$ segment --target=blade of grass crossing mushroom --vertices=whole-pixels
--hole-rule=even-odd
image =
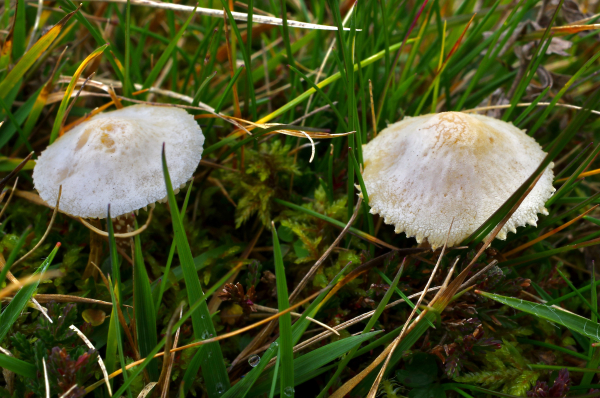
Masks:
[[[294,379],[293,356],[293,350],[291,320],[291,314],[287,313],[279,318],[279,355],[281,356],[280,397],[294,397]],[[278,304],[278,310],[281,312],[289,308],[288,292],[286,275],[277,232],[274,223],[272,222],[273,245],[275,264],[276,283]]]
[[[133,299],[138,349],[141,357],[146,357],[157,344],[156,319],[156,312],[150,283],[145,266],[142,252],[140,235],[134,236],[134,265],[133,270],[134,288]],[[148,376],[153,381],[158,380],[159,375],[157,362],[155,359],[147,366]],[[137,220],[134,220],[135,229],[138,229]],[[167,274],[162,277],[166,278]]]
[[[531,184],[539,178],[545,169],[550,163],[562,150],[566,145],[579,130],[587,118],[591,114],[590,110],[596,107],[600,99],[600,89],[588,98],[583,109],[577,113],[575,117],[554,141],[548,150],[548,153],[540,165],[532,174],[510,198],[480,227],[463,242],[468,243],[480,243],[511,210],[515,204],[519,203],[523,200],[525,193],[534,188]]]
[[[50,137],[50,144],[54,142],[59,135],[60,129],[62,128],[66,115],[67,106],[68,106],[71,95],[76,85],[81,74],[87,65],[103,53],[108,46],[108,43],[95,50],[83,60],[73,75],[71,81],[66,90],[58,110],[56,116]]]
[[[124,352],[123,347],[122,335],[117,315],[118,310],[117,306],[119,305],[118,293],[118,288],[113,285],[112,280],[110,274],[107,277],[109,284],[109,289],[113,306],[113,312],[112,310],[110,321],[114,328],[118,350],[118,354],[119,360],[121,364],[121,368],[125,368],[127,364],[125,360]],[[123,377],[126,383],[130,376],[125,372],[123,372]],[[129,398],[132,398],[131,390],[128,388],[124,391],[126,391]],[[109,230],[112,231],[112,228]]]
[[[155,64],[150,73],[146,79],[143,84],[142,89],[146,89],[151,87],[155,82],[159,75],[162,71],[165,65],[171,56],[173,51],[176,47],[178,42],[187,28],[191,21],[195,15],[193,11],[181,27],[177,33],[171,40],[168,46],[163,52],[158,60]],[[195,11],[198,6],[196,3]]]
[[[163,144],[162,159],[164,176],[168,195],[168,199],[177,246],[177,250],[184,276],[189,303],[196,303],[203,295],[202,290],[195,267],[192,254],[178,210],[167,166],[165,148]],[[221,395],[228,389],[230,384],[219,342],[214,342],[206,345],[202,352],[203,360],[202,372],[205,379],[209,397],[217,397]],[[192,314],[192,322],[195,339],[203,340],[215,336],[216,332],[205,301],[202,301],[197,311]]]
[[[362,332],[364,334],[369,332],[379,318],[392,296],[396,288],[404,268],[406,257],[402,262],[402,263],[394,279],[391,283],[389,288],[380,302],[374,314],[369,319]],[[329,380],[326,386],[321,391],[317,398],[323,398],[328,391],[341,374],[350,360],[353,358],[359,346],[356,346],[346,354],[344,358],[340,361],[336,370]]]
[[[487,298],[545,320],[562,325],[569,329],[585,336],[596,342],[600,342],[600,324],[570,312],[568,312],[559,307],[543,304],[535,303],[523,300],[480,291],[475,292]]]
[[[21,314],[36,291],[40,281],[39,279],[34,282],[24,286],[19,290],[5,309],[0,314],[0,343],[4,339],[12,326]],[[44,261],[32,275],[44,274],[52,262],[60,246],[59,242]],[[7,263],[3,270],[8,270],[9,266],[8,260]]]

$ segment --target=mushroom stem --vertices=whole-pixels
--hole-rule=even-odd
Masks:
[[[152,219],[153,209],[151,207],[146,223],[141,227],[135,231],[130,232],[121,234],[114,233],[114,238],[130,238],[135,236],[143,232],[149,225]],[[78,217],[79,221],[85,226],[92,231],[101,236],[108,237],[109,235],[108,233],[97,228],[90,224],[86,221],[80,217]]]

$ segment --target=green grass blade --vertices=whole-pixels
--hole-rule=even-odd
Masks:
[[[125,53],[124,60],[123,83],[123,94],[126,98],[131,96],[133,86],[131,78],[131,66],[130,68],[131,60],[131,26],[131,5],[130,0],[127,0],[126,4],[125,17]]]
[[[559,346],[552,344],[534,340],[526,338],[517,337],[517,340],[519,343],[535,345],[549,349],[559,351],[577,358],[587,361],[589,360],[589,356],[574,351],[568,348]]]
[[[102,55],[104,51],[108,46],[108,43],[95,50],[83,60],[73,75],[64,95],[57,112],[50,138],[50,143],[52,143],[58,138],[60,130],[61,129],[67,108],[71,99],[71,95],[74,90],[78,80],[81,74],[88,64],[98,57]]]
[[[592,358],[588,360],[587,368],[597,369],[600,364],[600,347],[593,347],[591,340],[589,348],[592,355]],[[591,289],[592,316],[591,320],[594,322],[598,322],[597,311],[598,307],[597,303],[597,291],[596,287]],[[580,386],[591,384],[591,383],[595,374],[587,373],[582,377],[582,380]],[[595,277],[596,275],[594,271],[591,274],[592,281],[591,285],[595,287]],[[592,266],[593,270],[595,268]]]
[[[31,231],[31,227],[27,227],[22,234],[19,239],[16,243],[1,271],[0,272],[0,287],[4,283],[6,276],[12,265],[17,259],[19,252],[25,243],[27,237]]]
[[[381,333],[381,331],[376,331],[372,332],[364,333],[356,336],[351,336],[335,342],[326,345],[297,358],[293,361],[294,371],[294,380],[302,380],[308,374],[316,370],[330,362],[346,354],[364,342]],[[250,393],[257,395],[265,393],[269,391],[273,370],[262,376],[263,381],[256,384]],[[288,397],[288,395],[281,395],[281,397]],[[300,384],[296,381],[296,385]]]
[[[251,105],[252,116],[252,120],[257,120],[256,105],[256,100],[251,71],[252,71],[252,65],[250,56],[243,44],[243,41],[240,33],[232,14],[227,1],[221,0],[223,7],[227,14],[230,25],[235,34],[241,50],[244,63],[247,73],[246,75],[247,89],[249,96],[248,101]],[[287,16],[283,15],[284,23]],[[248,38],[252,37],[250,32]],[[250,48],[250,43],[248,43],[248,48]],[[250,22],[249,29],[251,29],[251,24]]]
[[[279,317],[279,331],[280,335],[279,342],[279,354],[281,358],[280,364],[281,368],[280,385],[280,393],[282,397],[294,397],[294,377],[293,354],[293,349],[291,325],[291,314],[287,313]],[[288,290],[285,269],[277,232],[275,227],[272,223],[273,245],[277,293],[278,307],[279,312],[283,312],[289,308]]]
[[[363,334],[367,334],[375,324],[384,310],[396,289],[404,268],[404,262],[403,262],[396,275],[393,281],[388,282],[390,286],[378,306],[375,312],[369,319],[366,326],[363,329]],[[338,378],[346,367],[348,363],[354,356],[359,346],[355,346],[339,363],[337,369],[333,376],[329,380],[326,386],[322,390],[318,397],[319,398],[323,397],[329,390],[329,389]]]
[[[568,179],[555,193],[546,203],[547,206],[551,206],[553,204],[567,193],[574,182],[590,163],[595,159],[597,155],[600,151],[600,143],[577,168]]]
[[[134,293],[133,298],[138,346],[140,355],[145,358],[157,344],[157,333],[156,329],[157,323],[151,287],[144,261],[141,245],[140,235],[139,234],[134,237],[134,265],[133,269],[134,287]],[[153,381],[157,381],[159,377],[157,360],[153,360],[147,367],[149,378]],[[139,229],[135,220],[135,230]]]
[[[118,350],[118,355],[121,367],[123,370],[127,364],[125,359],[123,345],[121,328],[119,327],[121,326],[118,320],[118,307],[120,304],[116,292],[119,289],[113,285],[112,280],[110,275],[108,275],[109,288],[113,305],[113,309],[111,319],[111,321],[114,327],[116,339]],[[129,378],[128,372],[123,372],[123,377],[125,382],[127,382]],[[127,392],[129,398],[132,398],[131,390],[128,387],[125,391]]]
[[[480,291],[478,293],[485,297],[545,320],[562,325],[595,341],[600,343],[600,324],[575,314],[565,311],[559,307],[556,307],[544,304],[540,304],[504,296]]]
[[[0,98],[6,98],[11,89],[15,86],[34,63],[51,44],[56,38],[64,27],[74,14],[75,13],[69,13],[64,17],[36,42],[24,56],[17,63],[0,83]]]
[[[164,176],[175,237],[177,245],[177,250],[184,276],[189,303],[195,303],[200,300],[203,294],[191,251],[180,216],[169,175],[164,145],[163,144],[162,159]],[[208,392],[209,397],[218,397],[228,389],[230,384],[219,342],[214,342],[206,345],[202,352],[202,370]],[[191,315],[195,339],[202,340],[215,336],[216,332],[205,301],[201,303],[197,311]]]
[[[203,294],[199,298],[183,315],[180,320],[175,323],[172,329],[172,334],[179,328],[194,314],[202,307],[206,306],[206,298],[210,296],[226,282],[236,271],[234,268],[225,275],[214,285]],[[136,379],[140,374],[153,359],[153,358],[164,346],[166,342],[166,337],[163,337],[150,353],[141,364],[135,367],[127,381],[124,381],[123,385],[112,396],[119,396],[128,388],[132,381]],[[86,389],[86,393],[92,391],[99,386],[103,385],[104,381],[102,380],[87,388]],[[201,346],[204,352],[210,344]]]
[[[26,8],[24,0],[17,0],[16,3],[15,17],[13,35],[13,60],[17,60],[24,54],[26,45]]]
[[[171,40],[169,44],[160,57],[154,66],[148,77],[146,79],[144,83],[142,88],[145,89],[151,87],[154,83],[163,69],[165,64],[172,55],[173,51],[176,47],[178,42],[194,17],[196,13],[195,12],[198,5],[196,4],[195,8],[190,14],[186,21],[181,27],[177,33]]]
[[[259,364],[255,367],[239,382],[232,387],[222,398],[244,398],[258,379],[268,362],[278,353],[279,347],[279,339],[270,345],[261,358]],[[295,345],[298,342],[306,329],[309,325],[309,321],[305,319],[307,316],[314,317],[321,305],[323,300],[331,288],[337,283],[348,267],[347,266],[334,277],[327,287],[319,295],[303,313],[301,317],[296,321],[292,327],[292,340]]]
[[[39,280],[23,287],[19,290],[4,310],[0,315],[0,343],[5,338],[8,332],[14,323],[22,313],[27,304],[34,294],[40,282]],[[59,242],[54,248],[47,258],[33,274],[36,275],[45,272],[54,258],[60,246]],[[8,268],[6,265],[4,269]]]
[[[348,127],[346,123],[344,118],[336,107],[326,94],[322,91],[320,87],[311,80],[303,73],[293,66],[288,64],[288,67],[297,74],[306,82],[318,93],[320,97],[324,99],[337,116],[340,123],[345,131],[348,131]]]
[[[162,302],[162,298],[164,293],[167,288],[167,284],[169,277],[169,275],[172,271],[175,275],[175,269],[171,271],[172,262],[176,248],[176,243],[174,239],[173,241],[168,255],[167,262],[163,276],[159,280],[154,282],[159,284],[159,288],[156,301],[155,310],[157,315]],[[189,200],[193,184],[193,181],[188,185],[188,189],[181,209],[180,214],[185,214]],[[181,267],[176,267],[180,271],[178,280],[182,278],[183,274],[181,271]],[[196,264],[196,257],[194,261]]]
[[[192,385],[197,378],[198,374],[202,361],[202,357],[201,352],[204,347],[200,346],[189,363],[187,368],[184,374],[183,379],[181,383],[181,389],[183,396],[187,396],[188,393]]]
[[[4,354],[0,354],[0,367],[19,375],[24,377],[28,379],[35,379],[37,376],[37,370],[35,365],[29,363]]]

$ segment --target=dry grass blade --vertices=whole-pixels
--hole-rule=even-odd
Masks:
[[[378,390],[379,386],[392,355],[394,353],[395,349],[404,336],[409,325],[417,310],[420,306],[436,274],[445,252],[454,220],[453,218],[447,234],[446,241],[442,249],[437,262],[423,291],[423,293],[419,298],[416,304],[404,325],[399,336],[394,341],[391,345],[392,346],[388,353],[385,361],[368,395],[368,398],[374,398]],[[419,318],[422,318],[422,313]],[[417,322],[415,319],[415,325]]]
[[[51,219],[47,228],[44,234],[37,244],[27,253],[19,259],[13,263],[13,267],[27,258],[41,246],[47,237],[51,229],[56,217],[59,208],[60,200],[62,192],[62,186],[63,185],[59,186],[59,190],[56,203]]]
[[[461,112],[466,113],[472,113],[482,111],[492,110],[499,109],[507,109],[512,106],[509,104],[505,104],[503,105],[496,105],[481,107],[474,108],[466,110],[462,110]],[[586,109],[575,105],[557,103],[553,106],[577,110],[584,110]],[[533,104],[531,103],[518,103],[515,107],[527,107]],[[536,106],[549,106],[552,104],[549,102],[538,102]],[[600,111],[590,110],[591,113],[598,115],[600,115]]]
[[[27,163],[31,158],[33,156],[33,152],[32,152],[27,155],[20,164],[6,176],[0,180],[0,190],[2,190],[5,186],[9,180],[16,176],[17,173],[21,171],[21,170]]]
[[[600,205],[596,205],[586,211],[568,222],[533,240],[518,247],[504,254],[505,258],[506,257],[510,256],[522,251],[539,242],[557,233],[571,225],[595,209]]]
[[[357,204],[353,213],[350,219],[344,228],[340,233],[336,239],[310,269],[304,276],[300,283],[296,287],[291,294],[289,299],[292,303],[306,285],[312,276],[317,272],[320,267],[329,256],[335,247],[337,247],[348,231],[353,224],[356,218],[362,202],[362,198],[359,197]]]
[[[207,344],[230,338],[248,331],[262,325],[277,319],[284,314],[288,313],[312,300],[322,292],[318,291],[305,299],[291,306],[287,309],[281,312],[279,312],[275,315],[235,331],[187,345],[179,347],[170,351],[172,353],[184,350],[190,348]],[[145,359],[145,357],[126,366],[126,369],[130,369],[142,363]],[[107,376],[111,379],[123,373],[123,369],[120,369]],[[164,355],[164,351],[155,355],[154,358],[160,357]]]
[[[171,376],[172,370],[175,360],[175,353],[172,353],[169,361],[169,365],[166,377],[165,384],[163,389],[161,398],[168,398],[169,386],[171,380]],[[177,348],[181,329],[181,327],[179,327],[176,332],[174,341],[173,348]],[[181,306],[179,310],[179,319],[181,319],[183,312],[183,306]]]
[[[112,303],[100,300],[93,299],[82,297],[69,295],[53,294],[36,294],[35,297],[38,301],[44,303],[48,302],[69,303],[73,303],[92,304],[99,305],[112,306]],[[132,308],[131,306],[125,305],[125,307]]]
[[[339,333],[333,328],[313,318],[307,316],[306,319],[330,331],[338,336],[339,336]],[[263,306],[261,305],[254,304],[254,308],[255,308],[259,311],[270,313],[275,313],[275,314],[279,312],[277,309]],[[295,312],[294,312],[289,313],[293,316],[297,317],[301,317],[303,315],[302,314]]]
[[[157,384],[157,382],[151,382],[144,386],[144,387],[140,392],[137,398],[144,398],[148,396],[153,389]]]
[[[74,105],[81,94],[86,85],[91,79],[95,74],[95,72],[93,72],[86,78],[81,86],[75,95],[73,100],[71,101],[66,110],[64,113],[64,115],[60,125],[59,136],[61,136],[65,133],[64,126],[69,115]],[[113,91],[113,93],[111,94],[111,98],[114,94],[116,96]]]
[[[15,192],[18,181],[18,176],[15,180],[14,184],[8,199],[7,201],[0,212],[0,218],[3,216],[10,203],[13,196]]]
[[[73,384],[69,390],[68,390],[58,398],[65,398],[69,397],[70,393],[76,388],[79,386],[77,384]]]
[[[148,6],[149,7],[177,11],[190,12],[194,11],[194,7],[177,4],[147,0],[130,0],[132,5]],[[319,30],[338,31],[337,27],[333,26],[322,25],[289,20],[287,20],[287,25],[291,27],[315,30]],[[253,14],[252,23],[283,26],[283,19]],[[224,18],[222,10],[197,7],[196,13],[218,18]],[[248,21],[248,15],[244,13],[236,12],[232,11],[233,18],[237,21]],[[125,4],[127,0],[85,0],[89,2],[111,2]],[[343,30],[349,30],[347,27]]]
[[[20,289],[24,286],[43,280],[53,279],[54,278],[64,276],[59,270],[51,270],[46,272],[29,276],[18,280],[11,284],[0,290],[0,299],[9,296],[11,293]]]
[[[45,390],[45,394],[46,398],[50,398],[51,397],[50,393],[50,388],[48,374],[47,369],[46,362],[44,357],[42,357],[43,370],[43,374]]]
[[[595,175],[600,174],[600,169],[594,169],[596,170],[592,170],[579,174],[577,178],[579,179]],[[567,181],[570,178],[568,177],[564,178],[562,178],[555,181],[555,183],[558,183]]]
[[[100,354],[98,354],[98,362],[103,374],[104,380],[108,390],[109,396],[113,397],[112,396],[112,390],[110,385],[109,378],[106,368]],[[75,326],[71,325],[69,328],[75,332],[84,342],[89,348],[97,351],[93,345],[85,335]]]
[[[160,376],[158,382],[158,387],[161,391],[161,397],[165,398],[165,393],[168,388],[169,370],[171,368],[172,362],[174,355],[169,355],[171,352],[173,342],[172,339],[172,331],[173,327],[176,322],[178,313],[182,313],[181,312],[183,308],[183,303],[181,303],[178,308],[178,310],[172,315],[167,327],[166,338],[163,354],[166,354],[162,364],[162,368]]]
[[[134,231],[126,233],[121,234],[117,233],[114,234],[115,238],[130,238],[140,234],[147,229],[152,219],[153,209],[151,207],[145,224],[141,227]],[[78,217],[79,221],[85,226],[92,231],[99,235],[104,237],[108,237],[108,233],[101,230],[97,228],[90,224],[80,217]]]

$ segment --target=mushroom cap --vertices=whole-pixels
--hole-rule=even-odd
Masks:
[[[107,205],[111,204],[111,215],[115,217],[144,207],[162,199],[167,195],[163,174],[161,154],[163,142],[165,143],[167,163],[173,186],[177,188],[189,180],[200,161],[205,137],[193,116],[181,108],[140,105],[135,105],[114,111],[99,114],[73,128],[44,150],[37,160],[33,173],[34,184],[42,199],[51,204],[56,202],[60,184],[62,188],[60,207],[65,213],[86,218],[104,218],[107,214]]]
[[[395,233],[405,232],[408,237],[414,236],[420,244],[426,238],[434,249],[444,244],[451,224],[454,219],[448,241],[448,247],[460,243],[479,227],[530,177],[546,155],[536,141],[514,125],[486,116],[456,112],[444,112],[405,119],[388,127],[369,143],[363,146],[364,168],[363,178],[369,198],[372,213],[381,215],[386,223],[395,225]],[[536,225],[537,213],[549,214],[543,205],[555,190],[553,184],[552,162],[543,173],[540,179],[496,237],[504,240],[508,231],[516,232],[516,227],[527,224]]]

